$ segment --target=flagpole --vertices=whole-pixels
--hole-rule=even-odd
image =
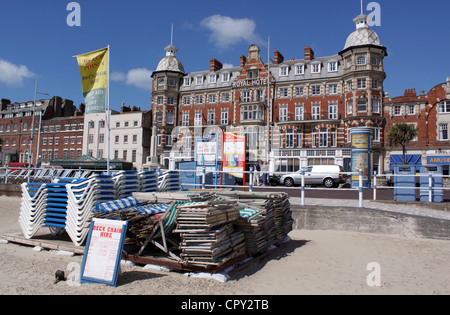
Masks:
[[[106,115],[108,136],[107,137],[107,174],[110,175],[110,115],[111,117],[110,109],[110,45],[108,45],[108,61],[107,82],[107,108]]]

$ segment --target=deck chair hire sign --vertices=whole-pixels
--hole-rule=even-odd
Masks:
[[[104,283],[111,286],[116,286],[118,277],[123,248],[124,241],[127,229],[127,221],[122,221],[112,220],[93,218],[91,223],[82,264],[80,279],[80,283]]]

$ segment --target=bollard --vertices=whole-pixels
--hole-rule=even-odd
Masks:
[[[373,199],[375,202],[376,198],[376,192],[377,194],[376,189],[377,189],[376,182],[377,175],[376,171],[374,171],[373,180]]]
[[[363,208],[363,184],[362,171],[363,170],[359,169],[359,208]]]
[[[433,201],[432,197],[433,183],[433,179],[431,171],[429,174],[429,202],[431,203]]]
[[[250,167],[249,185],[249,192],[253,192],[253,167]]]
[[[206,189],[206,185],[205,187],[206,181],[206,167],[203,167],[202,172],[202,188],[203,190]]]
[[[301,175],[301,206],[305,206],[305,172],[306,171],[302,170]]]

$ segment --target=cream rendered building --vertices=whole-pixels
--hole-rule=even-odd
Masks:
[[[118,159],[132,163],[135,169],[140,170],[146,161],[146,157],[149,156],[151,127],[151,111],[142,111],[134,107],[133,108],[122,106],[120,113],[111,109],[110,124],[110,142],[109,151],[111,160]],[[83,155],[91,156],[97,158],[108,158],[108,142],[107,115],[104,113],[85,114],[83,150]]]

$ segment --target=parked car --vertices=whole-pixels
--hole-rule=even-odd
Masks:
[[[338,165],[312,165],[314,166],[309,166],[304,169],[305,173],[305,185],[323,185],[328,188],[331,188],[336,186],[343,182],[345,182],[347,178],[342,167]],[[288,187],[291,187],[297,185],[301,185],[301,175],[302,171],[300,171],[293,173],[282,175],[279,180],[279,183]]]

